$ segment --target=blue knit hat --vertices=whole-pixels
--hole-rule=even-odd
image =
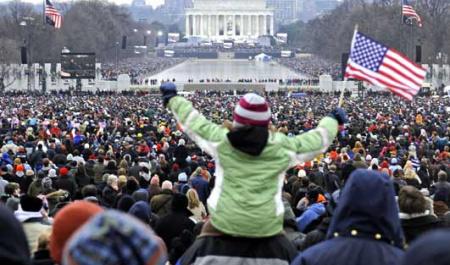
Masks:
[[[63,256],[63,265],[123,265],[164,265],[167,259],[166,250],[163,242],[159,237],[155,236],[153,231],[149,227],[133,217],[115,210],[109,210],[94,217],[75,233],[66,245]]]

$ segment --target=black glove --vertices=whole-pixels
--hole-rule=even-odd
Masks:
[[[165,108],[166,107],[170,100],[172,98],[176,96],[177,96],[177,92],[176,85],[172,83],[165,83],[160,87],[160,91],[161,91],[164,104]]]
[[[343,125],[347,120],[347,117],[343,109],[341,108],[336,108],[336,109],[332,111],[332,112],[328,114],[328,116],[333,118],[337,121],[339,125]]]

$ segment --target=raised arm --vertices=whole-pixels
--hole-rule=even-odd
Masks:
[[[228,130],[214,123],[209,121],[193,107],[192,103],[182,97],[177,96],[176,86],[171,83],[161,85],[161,91],[163,95],[164,104],[172,111],[177,121],[181,126],[184,132],[204,150],[211,155],[215,154],[214,146],[225,138]]]
[[[310,131],[292,138],[286,137],[284,139],[284,147],[294,152],[293,163],[295,164],[310,161],[320,154],[325,152],[332,143],[338,131],[338,125],[343,124],[346,120],[346,115],[342,109],[338,108],[327,116],[322,119],[316,129]]]

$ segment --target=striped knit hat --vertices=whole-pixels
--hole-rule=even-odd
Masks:
[[[256,94],[252,93],[248,93],[242,97],[235,109],[234,114],[234,118],[233,127],[242,127],[246,125],[259,126],[268,126],[270,122],[271,118],[271,114],[270,109],[268,104],[264,98]]]

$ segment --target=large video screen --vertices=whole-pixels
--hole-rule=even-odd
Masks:
[[[96,74],[95,63],[95,53],[62,53],[61,56],[61,79],[95,79]]]

